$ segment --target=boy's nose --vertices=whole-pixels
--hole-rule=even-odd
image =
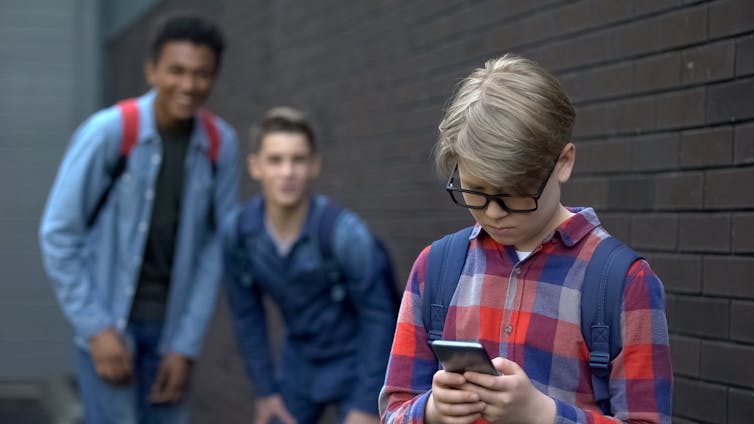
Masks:
[[[190,75],[184,75],[179,81],[180,88],[184,91],[189,92],[193,92],[195,89],[197,85],[197,81],[196,81],[195,77],[194,77]]]
[[[293,172],[294,167],[292,162],[290,161],[284,161],[282,164],[281,169],[282,167],[282,173],[287,176],[292,174]]]
[[[496,199],[490,201],[485,210],[485,213],[489,218],[496,219],[507,216],[510,213],[505,209],[501,199]]]

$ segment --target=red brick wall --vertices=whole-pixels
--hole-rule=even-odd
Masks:
[[[754,6],[750,0],[704,1],[661,0],[493,1],[403,1],[361,2],[329,0],[316,2],[216,1],[207,6],[196,0],[179,2],[165,0],[152,16],[189,4],[223,25],[230,43],[220,81],[211,101],[213,108],[235,125],[244,138],[249,124],[271,105],[290,104],[303,108],[314,118],[322,143],[325,169],[317,188],[355,209],[390,246],[402,280],[420,249],[443,233],[470,222],[466,213],[452,206],[432,172],[430,156],[442,110],[457,82],[488,58],[510,51],[537,59],[561,78],[577,106],[577,162],[575,175],[565,188],[566,204],[594,206],[610,231],[647,256],[666,285],[675,376],[674,411],[677,422],[748,422],[754,411],[754,188]],[[221,304],[197,376],[199,404],[197,422],[243,422],[250,409],[250,398]],[[144,47],[146,19],[111,45],[113,98],[133,94],[142,88],[140,58],[133,55]],[[256,189],[246,182],[246,195]]]

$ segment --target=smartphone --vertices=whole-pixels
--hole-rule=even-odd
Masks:
[[[494,367],[485,349],[480,343],[471,341],[440,340],[436,340],[431,343],[431,347],[436,357],[446,371],[453,372],[462,373],[466,371],[473,371],[493,375],[500,375]]]

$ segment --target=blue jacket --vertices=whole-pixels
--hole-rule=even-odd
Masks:
[[[316,223],[328,200],[322,196],[312,197],[302,233],[286,256],[281,257],[264,226],[264,200],[259,196],[252,199],[235,219],[231,220],[224,229],[229,302],[241,352],[249,375],[259,394],[265,396],[284,390],[284,386],[292,383],[307,391],[311,399],[317,402],[334,401],[349,394],[350,404],[346,406],[377,415],[377,398],[383,381],[395,324],[396,311],[387,285],[380,281],[374,254],[375,242],[364,223],[352,212],[344,210],[335,223],[332,240],[332,253],[345,282],[345,292],[338,290],[324,274],[317,236]],[[286,325],[280,371],[282,382],[280,387],[275,377],[262,300],[263,295],[269,296],[278,306]]]
[[[129,155],[126,168],[113,187],[93,226],[87,227],[87,219],[111,180],[111,170],[118,159],[121,142],[122,120],[117,106],[98,111],[77,129],[61,164],[47,201],[40,228],[40,240],[45,268],[52,281],[62,310],[74,327],[77,345],[88,349],[88,339],[109,327],[124,331],[138,279],[151,217],[155,184],[161,158],[161,141],[155,125],[153,107],[156,91],[151,91],[138,99],[140,124],[137,143]],[[159,351],[176,352],[193,358],[199,354],[206,325],[212,313],[221,274],[222,258],[218,228],[223,216],[237,207],[238,164],[236,134],[228,124],[216,117],[221,140],[214,177],[206,151],[210,143],[198,116],[187,151],[184,186],[166,316]]]

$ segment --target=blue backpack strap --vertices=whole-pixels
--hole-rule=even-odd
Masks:
[[[248,201],[241,209],[238,215],[238,219],[236,223],[236,228],[239,240],[244,239],[250,235],[256,234],[264,229],[264,223],[263,219],[264,213],[264,199],[259,194]]]
[[[632,264],[642,257],[615,237],[608,237],[601,241],[597,246],[587,266],[581,293],[581,319],[582,333],[590,353],[589,361],[592,383],[596,401],[605,415],[611,415],[609,385],[610,363],[622,349],[620,318],[621,306],[626,277]]]
[[[424,285],[424,292],[422,304],[422,318],[424,326],[428,334],[428,342],[441,339],[443,332],[447,311],[461,275],[466,259],[469,244],[469,240],[473,227],[467,227],[433,242],[430,248]]]
[[[331,284],[331,295],[334,300],[343,300],[346,296],[346,290],[342,282],[343,276],[340,268],[334,256],[333,247],[333,238],[336,222],[338,218],[344,210],[344,208],[328,199],[325,199],[322,208],[318,213],[318,223],[316,231],[317,242],[322,260],[322,267],[325,277]],[[315,198],[312,204],[316,206],[323,197]]]
[[[242,286],[249,287],[253,282],[253,270],[250,261],[247,256],[247,239],[262,230],[264,226],[263,222],[264,206],[263,198],[260,196],[256,196],[248,201],[240,211],[237,217],[236,226],[236,239],[235,254],[241,268],[240,282]]]
[[[318,231],[318,243],[326,277],[333,285],[332,296],[337,299],[346,294],[343,285],[343,276],[333,252],[333,238],[336,221],[345,209],[339,205],[328,200],[320,213]],[[397,313],[400,304],[402,293],[398,291],[394,272],[388,248],[382,240],[373,236],[375,247],[375,260],[380,261],[377,265],[383,277],[382,283],[387,284],[391,299]]]
[[[319,224],[317,230],[317,236],[319,247],[323,260],[327,261],[334,257],[332,243],[335,223],[338,218],[344,209],[342,207],[328,199],[326,200],[322,210],[319,213]]]

